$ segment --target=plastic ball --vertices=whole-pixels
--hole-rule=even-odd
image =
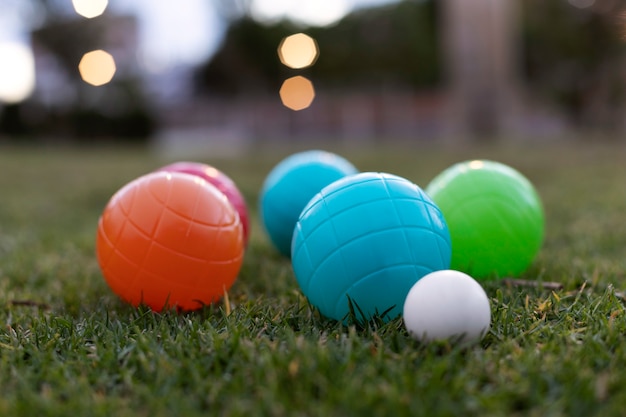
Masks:
[[[357,174],[337,181],[326,187],[312,199],[301,213],[294,232],[292,247],[292,265],[297,281],[305,296],[326,317],[346,322],[351,318],[363,323],[376,316],[388,321],[401,314],[405,298],[410,288],[423,276],[433,271],[449,268],[451,253],[449,233],[442,213],[426,194],[415,184],[404,178],[389,174],[372,172]]]
[[[456,164],[441,173],[427,186],[426,191],[443,212],[450,231],[453,250],[451,268],[465,272],[479,279],[485,279],[519,275],[528,268],[540,250],[544,236],[544,213],[540,198],[530,181],[517,171],[508,166],[497,162],[482,160],[476,160]]]
[[[439,340],[446,340],[462,343],[468,343],[479,341],[489,331],[491,320],[491,311],[488,297],[479,283],[470,276],[462,272],[453,270],[443,270],[430,273],[418,281],[410,290],[404,303],[403,316],[404,324],[411,336],[422,342],[429,342]]]
[[[146,305],[155,311],[172,308],[185,311],[196,309],[219,300],[235,281],[241,266],[244,254],[243,231],[239,217],[233,207],[216,187],[197,177],[180,173],[154,172],[135,179],[116,192],[107,204],[98,222],[96,248],[98,262],[106,282],[117,295],[134,306]]]
[[[339,179],[358,172],[356,168],[348,161],[342,157],[326,151],[314,150],[294,154],[284,159],[273,168],[265,179],[260,195],[260,203],[259,203],[261,222],[273,246],[284,256],[290,256],[290,248],[294,227],[302,210],[312,197],[326,186]]]
[[[245,199],[234,181],[224,173],[211,165],[197,162],[182,161],[173,163],[160,168],[156,171],[175,172],[186,173],[200,177],[213,185],[226,195],[227,199],[235,208],[240,217],[243,228],[244,238],[246,245],[249,239],[249,222],[248,211]]]

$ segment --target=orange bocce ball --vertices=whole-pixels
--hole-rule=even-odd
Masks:
[[[243,262],[244,248],[243,228],[237,213],[224,194],[203,179],[180,173],[155,172],[145,175],[130,182],[115,193],[106,206],[98,222],[96,249],[97,259],[105,280],[115,293],[134,306],[146,305],[155,311],[173,308],[185,311],[196,309],[219,300],[235,281]]]

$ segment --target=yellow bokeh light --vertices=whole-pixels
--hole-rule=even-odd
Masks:
[[[84,17],[89,18],[93,18],[99,16],[103,14],[108,4],[108,0],[72,0],[73,5],[76,13]]]
[[[474,160],[469,163],[469,167],[472,169],[482,169],[484,166],[484,162],[481,160]]]
[[[303,33],[296,33],[298,34],[290,35],[282,40],[278,48],[278,54],[282,63],[287,66],[294,69],[300,69],[308,67],[314,64],[318,57],[319,51],[316,41],[311,37]]]
[[[284,81],[280,89],[280,97],[283,105],[292,110],[297,111],[305,109],[309,107],[315,98],[315,91],[312,82],[303,76],[294,76]]]
[[[79,71],[83,80],[85,82],[95,86],[101,86],[111,81],[116,71],[116,66],[113,57],[108,53],[102,50],[96,50],[87,53],[83,56],[79,64]]]
[[[0,45],[0,102],[11,103],[17,103],[23,101],[31,95],[35,86],[35,69],[34,58],[31,50],[27,46],[16,43],[5,43]]]

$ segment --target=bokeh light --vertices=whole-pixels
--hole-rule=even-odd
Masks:
[[[83,56],[79,64],[79,71],[83,80],[85,82],[95,86],[100,86],[106,84],[111,81],[116,71],[116,67],[114,59],[110,54],[102,50],[96,50],[87,53]]]
[[[11,103],[17,103],[23,101],[31,95],[35,86],[35,67],[33,53],[27,46],[17,43],[4,43],[0,45],[0,102]]]
[[[292,110],[297,111],[305,109],[309,107],[315,98],[315,90],[311,81],[302,76],[294,76],[284,81],[280,89],[280,97],[284,106]]]
[[[108,4],[108,0],[72,0],[72,3],[77,14],[87,18],[93,18],[102,15],[106,9]]]
[[[303,33],[298,33],[284,38],[281,42],[278,48],[278,54],[282,63],[287,66],[294,69],[300,69],[308,67],[314,64],[319,55],[319,50],[315,39]]]
[[[470,162],[469,162],[468,166],[472,169],[482,169],[484,166],[484,162],[481,160],[474,160]]]

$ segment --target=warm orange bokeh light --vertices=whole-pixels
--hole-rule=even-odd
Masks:
[[[295,76],[284,81],[280,89],[280,95],[283,105],[295,111],[303,110],[310,106],[315,96],[315,91],[312,82],[306,78],[301,76]]]
[[[73,5],[76,13],[84,17],[89,18],[93,18],[99,16],[103,14],[108,4],[108,0],[72,0]]]
[[[282,40],[278,48],[278,54],[281,61],[285,65],[294,69],[300,69],[308,67],[314,64],[318,57],[319,53],[318,45],[314,39],[303,33],[299,33],[287,37]]]
[[[111,81],[116,71],[116,66],[113,57],[108,53],[102,50],[96,50],[87,53],[83,56],[79,64],[79,70],[82,78],[85,82],[96,86],[100,86],[106,84]]]

